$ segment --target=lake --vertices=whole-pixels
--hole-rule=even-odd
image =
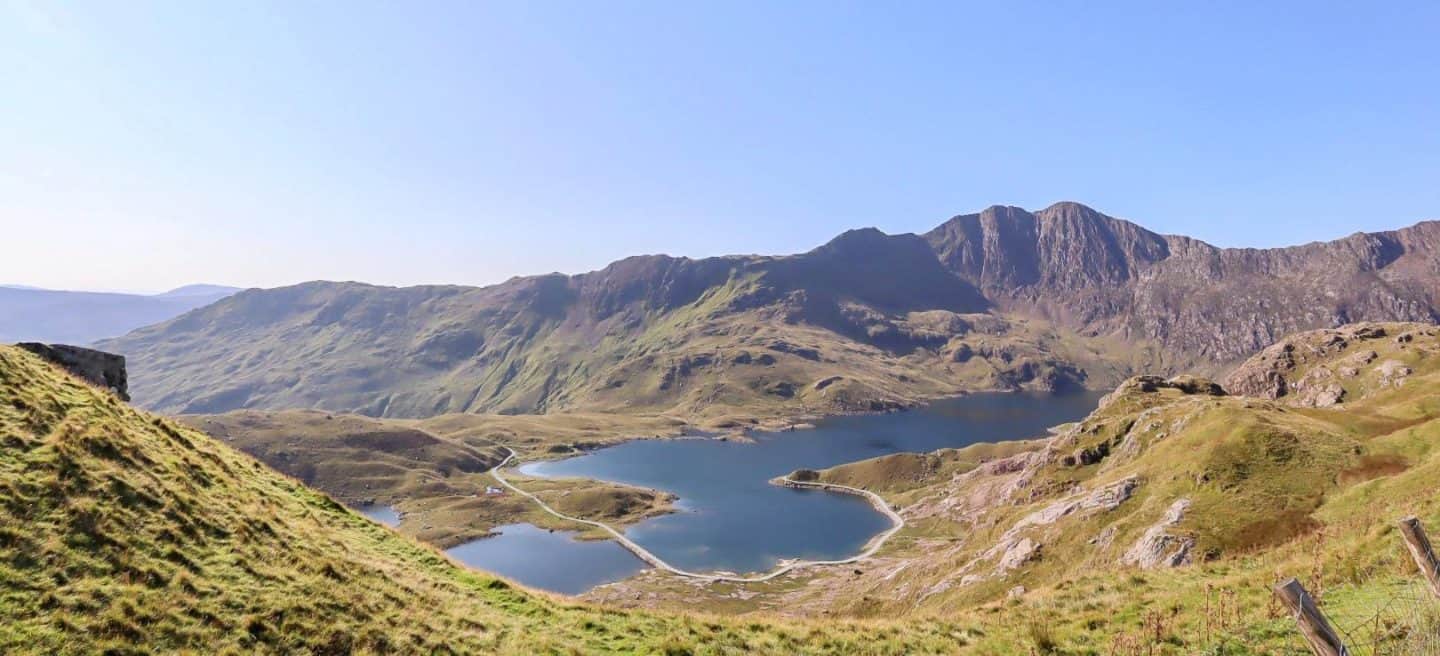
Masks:
[[[392,528],[397,527],[400,523],[401,519],[397,510],[391,506],[378,504],[371,504],[355,508],[356,511],[372,520]]]
[[[578,594],[598,585],[624,579],[646,568],[646,564],[613,540],[584,541],[575,539],[575,533],[563,531],[550,531],[527,524],[512,524],[496,527],[498,535],[470,542],[447,550],[448,555],[475,568],[493,572],[532,587],[568,594]]]
[[[677,512],[637,523],[626,530],[625,535],[675,566],[693,571],[761,572],[772,568],[782,559],[839,559],[857,554],[870,539],[890,526],[889,521],[860,497],[813,490],[798,490],[769,485],[769,480],[801,468],[817,469],[897,452],[921,452],[982,442],[1039,437],[1051,426],[1081,418],[1095,408],[1100,394],[986,393],[948,399],[904,413],[827,417],[810,430],[753,434],[754,443],[703,439],[637,440],[563,460],[524,464],[520,471],[535,476],[592,478],[660,489],[678,495]],[[594,543],[576,542],[563,533],[509,528],[511,532],[451,549],[450,553],[473,567],[500,572],[528,585],[573,594],[638,571],[645,565],[613,542]],[[632,560],[634,571],[617,566],[615,550]],[[614,548],[601,552],[597,544]]]

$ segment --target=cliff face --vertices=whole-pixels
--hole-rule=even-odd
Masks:
[[[1354,235],[1337,241],[1274,249],[1221,249],[1187,237],[1161,235],[1074,203],[1061,203],[1035,213],[1012,207],[993,207],[978,214],[958,216],[925,235],[941,262],[955,275],[979,287],[987,298],[1006,310],[1043,316],[1086,333],[1113,334],[1126,339],[1149,339],[1203,367],[1234,362],[1292,332],[1359,321],[1436,321],[1440,316],[1440,222],[1426,222],[1398,231]]]

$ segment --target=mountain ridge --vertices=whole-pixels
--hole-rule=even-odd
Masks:
[[[1223,249],[1184,236],[1162,235],[1074,202],[1062,202],[1035,212],[1000,205],[952,218],[924,234],[889,235],[873,228],[848,231],[806,253],[689,258],[660,255],[633,256],[584,274],[517,277],[496,285],[391,287],[319,282],[242,293],[214,305],[103,344],[138,363],[133,390],[142,404],[165,411],[210,413],[242,408],[312,407],[380,416],[418,417],[453,412],[647,411],[725,418],[890,409],[968,390],[1108,386],[1137,371],[1219,370],[1289,333],[1363,320],[1436,321],[1440,314],[1440,222],[1279,249]]]

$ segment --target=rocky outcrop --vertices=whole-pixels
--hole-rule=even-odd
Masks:
[[[1411,368],[1402,362],[1395,360],[1386,360],[1374,369],[1379,375],[1379,383],[1381,387],[1398,386],[1402,385],[1406,377],[1413,373]]]
[[[1131,498],[1140,484],[1139,478],[1132,476],[1102,486],[1089,492],[1080,492],[1055,502],[1023,517],[1003,533],[994,545],[971,564],[992,559],[996,562],[993,575],[1000,576],[1040,557],[1042,545],[1036,538],[1026,534],[1035,529],[1053,525],[1064,517],[1090,515],[1112,511]],[[968,577],[972,583],[985,577],[977,574],[972,574]]]
[[[1189,499],[1182,498],[1174,502],[1167,510],[1163,518],[1145,532],[1142,536],[1121,558],[1121,564],[1135,566],[1145,569],[1153,569],[1161,567],[1175,567],[1191,563],[1191,552],[1195,545],[1195,538],[1174,533],[1170,530],[1182,521],[1191,504]]]
[[[996,568],[997,573],[1001,573],[1011,571],[1039,557],[1042,546],[1037,542],[1027,537],[1010,544],[1001,556]]]
[[[1342,404],[1347,399],[1346,382],[1372,372],[1381,388],[1401,385],[1411,369],[1403,362],[1388,358],[1377,365],[1371,366],[1380,357],[1379,352],[1397,353],[1414,344],[1415,336],[1420,335],[1432,338],[1440,334],[1436,326],[1412,323],[1361,323],[1333,329],[1324,329],[1294,334],[1263,350],[1240,365],[1225,378],[1224,387],[1234,394],[1283,401],[1290,405],[1321,408]]]
[[[1103,397],[1099,403],[1099,408],[1104,408],[1116,400],[1135,393],[1153,393],[1163,389],[1172,389],[1188,395],[1198,395],[1223,396],[1227,395],[1226,389],[1208,379],[1191,375],[1182,375],[1167,379],[1159,376],[1149,375],[1142,375],[1130,378],[1123,382],[1112,392]]]
[[[24,342],[16,345],[64,368],[72,374],[93,384],[110,390],[123,400],[129,401],[126,361],[123,356],[96,350],[71,345]]]

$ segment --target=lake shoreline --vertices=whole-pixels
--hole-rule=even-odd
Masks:
[[[676,434],[626,436],[600,444],[575,445],[567,452],[545,452],[530,455],[527,465],[545,462],[555,462],[580,457],[637,441],[709,440],[751,443],[755,441],[754,433],[768,435],[814,430],[827,420],[855,417],[869,417],[910,413],[923,410],[937,403],[967,398],[980,395],[1050,395],[1062,397],[1104,394],[1108,389],[1077,388],[1062,390],[1031,390],[1010,388],[990,390],[962,390],[955,393],[927,396],[912,402],[902,403],[893,408],[873,410],[867,409],[843,410],[821,413],[802,411],[795,413],[784,413],[762,419],[757,417],[749,425],[732,427],[705,427],[687,422]],[[1011,438],[1013,440],[1030,439],[1035,436]]]
[[[893,526],[878,503],[854,497],[870,492],[819,495],[784,493],[776,482],[800,469],[822,469],[895,453],[924,452],[978,443],[1022,440],[1044,435],[1048,427],[1070,421],[1092,410],[1099,394],[1031,392],[951,395],[905,411],[855,413],[823,417],[813,428],[756,432],[742,444],[719,436],[655,440],[639,439],[616,443],[559,460],[528,460],[518,468],[506,467],[499,475],[512,471],[535,478],[581,478],[647,488],[676,495],[678,512],[641,521],[626,528],[624,534],[676,568],[691,572],[767,572],[794,560],[845,561],[869,550]],[[846,495],[854,501],[836,501]]]

